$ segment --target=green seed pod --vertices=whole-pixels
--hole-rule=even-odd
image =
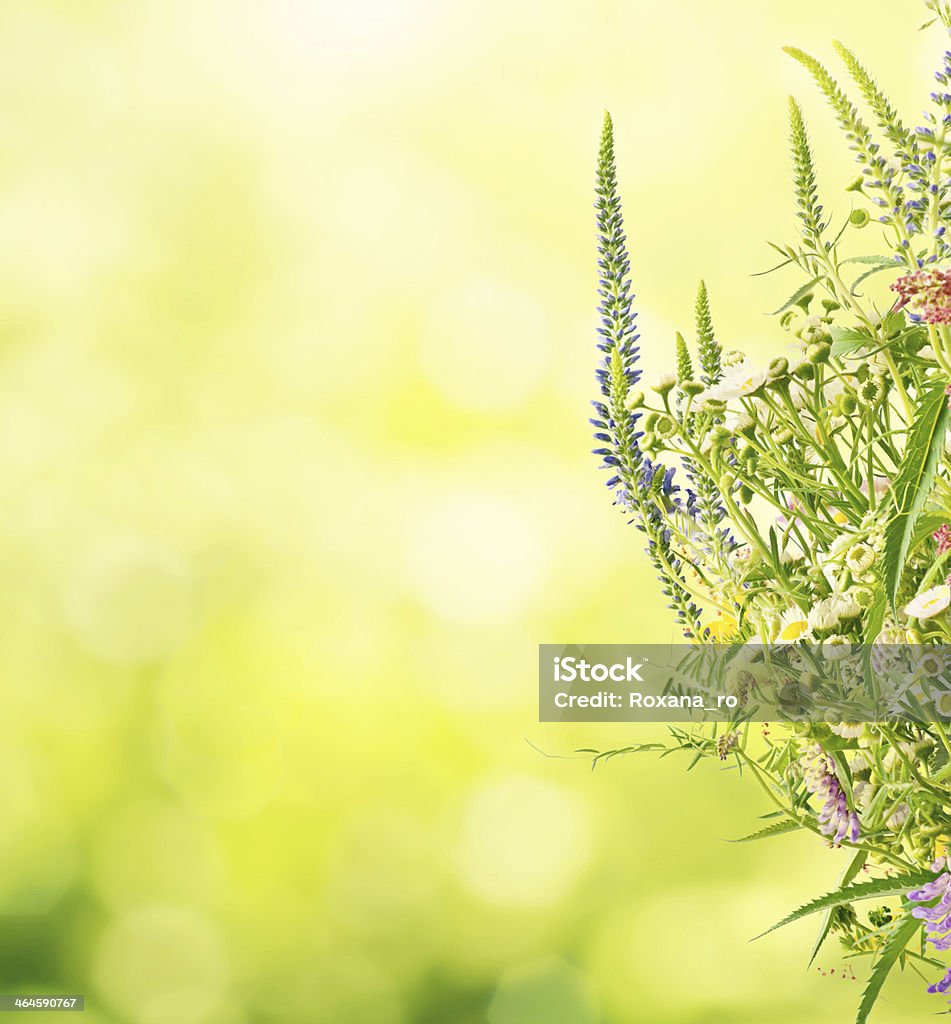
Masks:
[[[818,364],[827,362],[831,352],[831,346],[826,342],[814,342],[808,346],[807,353],[807,358],[810,363]]]
[[[689,379],[681,382],[680,387],[681,391],[688,396],[695,397],[703,392],[705,389],[703,384],[694,380]]]
[[[852,226],[859,229],[866,227],[870,223],[871,219],[870,215],[866,209],[856,209],[851,214],[849,219]]]
[[[747,462],[750,460],[754,460],[758,458],[758,453],[755,447],[749,444],[746,444],[739,454],[742,461]]]

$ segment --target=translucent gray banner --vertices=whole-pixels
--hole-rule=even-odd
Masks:
[[[539,645],[539,720],[545,722],[607,722],[790,721],[839,723],[904,720],[924,722],[951,719],[951,645],[753,645],[684,644],[680,645]]]

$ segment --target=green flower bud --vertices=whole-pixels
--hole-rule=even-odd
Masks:
[[[738,350],[730,350],[723,354],[722,359],[722,365],[728,368],[739,364],[745,361],[746,357],[744,353]]]
[[[800,311],[796,309],[788,309],[780,316],[780,323],[784,330],[790,331],[794,331],[798,321],[802,320],[802,315]]]
[[[636,387],[631,387],[628,392],[624,402],[625,408],[629,411],[633,411],[642,406],[645,401],[645,396],[643,391]]]
[[[754,446],[747,444],[739,454],[742,461],[746,462],[750,460],[754,460],[758,458],[758,451]]]
[[[731,473],[724,473],[720,478],[718,485],[721,492],[725,494],[731,493],[736,483],[736,477]]]
[[[793,374],[801,380],[806,381],[812,380],[815,375],[815,369],[811,362],[804,362],[794,369]]]
[[[772,360],[768,368],[768,374],[771,379],[775,379],[783,376],[787,374],[789,367],[789,362],[787,358],[781,356]]]
[[[835,299],[827,298],[822,300],[821,304],[827,313],[831,313],[841,308],[841,306]]]
[[[867,376],[865,380],[859,385],[858,392],[859,397],[864,404],[871,405],[877,404],[883,394],[883,389],[878,379],[873,376]]]
[[[640,445],[643,450],[648,452],[653,451],[656,446],[657,440],[656,435],[649,431],[645,431],[645,432],[640,440]]]
[[[811,363],[818,364],[826,362],[829,358],[831,351],[831,346],[826,342],[816,342],[809,345],[807,351],[807,358]]]
[[[786,445],[792,442],[794,437],[794,434],[792,430],[788,428],[784,428],[784,429],[775,434],[775,440],[778,445]]]
[[[688,379],[681,382],[680,387],[681,391],[688,396],[695,397],[703,392],[705,389],[703,384],[697,381]]]
[[[737,420],[735,427],[735,431],[739,436],[750,437],[755,434],[757,426],[756,421],[747,415],[741,415]]]
[[[745,472],[748,477],[754,477],[757,469],[757,459],[754,457],[745,460],[744,465]]]
[[[670,416],[660,416],[657,420],[654,426],[654,431],[657,437],[661,439],[666,439],[671,437],[678,432],[678,425]]]
[[[875,600],[875,594],[871,587],[861,586],[853,589],[849,592],[849,596],[863,609],[867,609],[871,607]]]
[[[859,192],[863,191],[865,180],[863,176],[860,175],[855,177],[846,185],[845,190],[849,192]]]
[[[851,225],[858,229],[864,228],[870,223],[871,217],[867,210],[863,209],[856,209],[852,211],[849,220]]]
[[[850,415],[856,410],[858,403],[855,394],[847,391],[840,396],[840,403],[842,411],[844,415]]]
[[[659,418],[659,414],[655,412],[649,412],[646,416],[644,422],[644,430],[647,432],[652,432]]]
[[[673,389],[677,382],[675,374],[665,373],[660,376],[652,386],[654,391],[663,396],[667,394]]]
[[[722,415],[726,410],[726,402],[719,399],[708,398],[703,402],[702,407],[704,411],[713,415]]]
[[[746,484],[742,484],[739,489],[738,495],[741,503],[745,505],[750,503],[753,499],[755,493]]]
[[[814,297],[814,293],[808,292],[799,299],[796,304],[798,306],[802,309],[804,313],[807,313],[810,305]]]
[[[918,645],[922,644],[923,640],[922,634],[917,629],[908,629],[905,634],[906,642],[911,645]]]

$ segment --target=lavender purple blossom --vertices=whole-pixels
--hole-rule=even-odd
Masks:
[[[918,906],[912,912],[912,916],[924,921],[927,941],[936,951],[946,951],[951,948],[951,858],[943,857],[932,863],[932,870],[938,873],[937,877],[920,888],[908,893],[907,900],[916,903],[930,903],[937,898],[937,902],[930,906]],[[945,993],[951,986],[951,967],[941,980],[929,986],[928,991],[932,993]]]
[[[847,837],[854,843],[859,839],[860,826],[857,814],[849,807],[847,797],[836,772],[834,759],[816,742],[801,758],[804,781],[809,792],[819,797],[824,803],[817,816],[821,831],[824,835],[831,836],[837,844]]]

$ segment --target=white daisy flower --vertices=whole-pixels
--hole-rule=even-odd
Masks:
[[[914,618],[922,620],[931,618],[946,610],[951,602],[951,586],[942,584],[925,591],[918,595],[903,608],[903,613],[910,618]]]
[[[830,725],[831,731],[842,738],[849,738],[856,739],[861,737],[865,731],[865,727],[864,723],[851,723],[843,722]],[[862,767],[868,767],[867,762],[853,770],[861,770]]]
[[[831,661],[839,661],[848,657],[851,653],[851,643],[845,636],[839,635],[832,635],[823,641],[823,654],[826,660]]]
[[[698,397],[699,402],[709,398],[727,401],[751,395],[766,383],[767,377],[766,371],[755,367],[747,360],[725,368],[721,381]]]
[[[807,614],[798,608],[789,608],[780,616],[779,629],[775,641],[780,644],[788,644],[803,640],[812,639]]]
[[[826,598],[816,603],[808,614],[808,622],[810,630],[815,631],[831,630],[838,624],[840,616],[837,610],[835,598]]]
[[[873,565],[875,558],[875,552],[869,545],[861,543],[857,543],[848,550],[845,558],[846,564],[852,572],[858,574],[863,573]]]

